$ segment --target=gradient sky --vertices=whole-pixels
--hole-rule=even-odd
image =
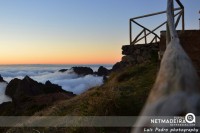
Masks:
[[[159,11],[166,9],[167,0],[0,0],[0,64],[103,64],[101,63],[110,64],[115,63],[121,59],[121,46],[129,43],[128,20],[133,17]],[[200,0],[181,0],[185,6],[186,14],[186,29],[198,29],[199,25],[198,20],[200,16],[199,12],[200,8]],[[164,15],[157,18],[141,22],[145,24],[150,28],[166,19],[165,15]]]

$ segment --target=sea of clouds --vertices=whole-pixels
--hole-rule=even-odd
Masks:
[[[0,66],[0,73],[4,79],[5,81],[9,82],[13,79],[15,78],[22,79],[27,75],[31,78],[39,82],[44,83],[48,80],[55,84],[61,85],[64,90],[70,91],[76,94],[80,94],[92,87],[99,86],[103,84],[103,77],[92,75],[80,76],[74,73],[73,70],[69,70],[65,72],[59,72],[60,69],[69,69],[73,66],[55,65],[33,65],[35,66],[29,65],[25,65],[27,66],[21,65],[17,65],[13,66]],[[12,100],[11,99],[5,95],[5,89],[7,84],[1,82],[0,87],[0,103],[8,101]],[[98,65],[94,65],[90,66],[87,67],[91,67],[94,71],[97,71],[99,67]],[[106,68],[111,69],[111,65],[107,65]]]

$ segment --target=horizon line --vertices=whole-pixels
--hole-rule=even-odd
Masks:
[[[31,64],[33,63],[27,64],[22,64],[18,63],[20,64],[0,64],[0,66],[16,65],[113,65],[116,63],[93,63],[95,64],[91,63],[76,63],[78,64],[74,63],[62,63],[64,64],[60,63],[56,64],[54,63],[50,64],[52,63],[45,64],[47,63],[41,64],[43,63],[35,63]]]

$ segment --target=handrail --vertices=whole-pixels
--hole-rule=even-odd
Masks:
[[[135,21],[137,19],[146,18],[144,17],[149,17],[162,14],[167,13],[167,11],[162,11],[158,12],[149,14],[136,17],[132,18],[129,19],[129,27],[130,43],[132,45],[134,45],[140,41],[144,39],[145,40],[145,44],[147,44],[148,43],[147,38],[150,34],[153,34],[154,35],[153,40],[149,43],[153,43],[152,41],[158,42],[157,41],[157,39],[160,39],[159,35],[158,35],[154,32],[156,31],[160,28],[166,24],[167,24],[167,21],[164,22],[152,30],[151,30]],[[180,11],[174,15],[174,19],[177,15],[178,16],[176,21],[175,26],[177,27],[182,16],[182,30],[186,29],[185,28],[184,17],[184,7],[179,0],[176,0],[177,4],[181,7],[172,9],[175,11]],[[132,36],[132,22],[137,25],[143,29],[134,39],[133,41]],[[144,33],[144,34],[141,38],[140,36]],[[145,32],[148,31],[148,33]],[[154,38],[155,36],[155,40]]]
[[[184,9],[184,7],[182,3],[181,4],[180,0],[176,0],[177,4],[183,9]]]
[[[136,37],[134,41],[131,42],[136,43],[140,41],[146,37],[144,36],[139,39],[138,38],[142,33],[137,34],[140,35]],[[154,32],[160,28],[168,22],[166,21],[164,22],[160,25],[156,27],[156,28],[151,31]],[[178,14],[179,15],[178,18],[182,16],[180,15],[179,14],[183,11],[181,11],[174,15],[175,18]],[[179,20],[180,19],[177,19],[176,26],[177,27]],[[150,31],[147,35],[146,33],[146,36],[150,35],[151,33]],[[157,34],[158,38],[159,40],[160,38]],[[152,41],[151,43],[153,43]]]
[[[149,14],[136,17],[132,18],[130,18],[131,20],[138,19],[146,17],[154,16],[157,15],[167,13],[167,11],[160,11],[162,12],[158,12]],[[181,9],[183,8],[175,8],[174,11],[176,11]]]

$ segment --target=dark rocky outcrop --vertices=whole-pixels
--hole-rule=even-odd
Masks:
[[[69,69],[60,69],[59,72],[65,72]]]
[[[107,76],[110,72],[111,71],[106,68],[102,66],[100,66],[96,74],[99,76]]]
[[[62,92],[65,93],[74,94],[71,92],[69,92],[62,89],[62,87],[56,84],[53,84],[49,81],[47,81],[44,86],[44,90],[43,88],[45,94],[52,93]]]
[[[86,75],[93,74],[93,70],[89,67],[72,67],[72,69],[76,74],[84,76]]]
[[[6,82],[1,75],[0,76],[0,82]]]
[[[51,105],[55,102],[60,100],[64,100],[69,99],[75,96],[76,95],[71,92],[69,92],[64,90],[59,86],[55,84],[53,84],[49,81],[48,80],[45,84],[39,83],[30,78],[31,77],[26,76],[25,78],[21,80],[16,78],[10,81],[7,86],[5,94],[12,98],[12,102],[4,103],[0,105],[0,109],[3,111],[0,111],[0,115],[31,115],[35,112]]]
[[[112,70],[112,71],[116,71],[125,67],[129,65],[128,64],[121,62],[117,62],[117,63],[113,65]]]
[[[39,83],[30,78],[31,77],[26,76],[25,78],[21,80],[16,78],[10,81],[7,86],[5,94],[11,97],[13,101],[14,102],[19,103],[28,97],[39,96],[39,95],[43,95],[51,93],[62,93],[69,94],[71,97],[73,94],[72,92],[68,92],[62,89],[60,86],[53,84],[49,81],[48,80],[45,84]]]
[[[89,67],[72,67],[71,69],[77,74],[81,76],[83,76],[91,74],[92,75],[93,74],[94,75],[103,76],[107,76],[110,72],[111,71],[106,68],[102,66],[101,66],[97,69],[99,70],[95,72]],[[60,69],[59,72],[64,72],[68,71],[68,69]]]
[[[5,102],[1,104],[0,105],[0,113],[1,117],[3,115],[7,116],[5,115],[12,114],[13,111],[14,113],[14,106],[12,102]]]

